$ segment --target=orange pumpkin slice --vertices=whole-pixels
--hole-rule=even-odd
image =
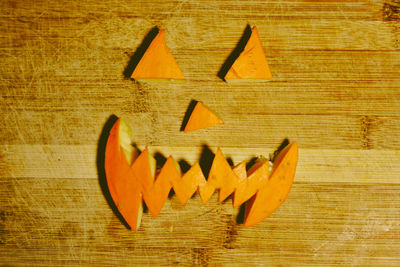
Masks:
[[[158,174],[154,183],[152,181],[148,181],[147,191],[143,192],[143,196],[147,206],[149,210],[152,214],[155,219],[160,212],[162,208],[168,197],[171,188],[173,183],[181,179],[181,170],[179,166],[172,156],[169,156],[167,160],[162,167],[160,173]]]
[[[204,186],[200,187],[200,195],[202,200],[204,204],[208,201],[216,189],[219,189],[219,197],[218,201],[221,202],[227,198],[237,187],[239,177],[233,172],[231,167],[222,153],[219,147],[215,156],[209,173],[207,182]]]
[[[271,74],[265,55],[262,45],[260,41],[257,28],[254,26],[250,37],[244,49],[239,56],[235,61],[227,73],[224,78],[226,82],[238,81],[241,79],[254,79],[269,80],[272,78]]]
[[[119,119],[114,125],[110,131],[106,146],[105,155],[105,169],[108,187],[112,198],[116,206],[123,217],[132,230],[136,231],[140,224],[143,211],[140,181],[136,179],[132,171],[131,165],[137,156],[137,152],[133,148],[130,141],[131,135],[130,129],[123,120]]]
[[[184,80],[185,78],[170,50],[166,44],[165,37],[165,30],[160,30],[156,37],[153,40],[140,60],[132,74],[131,77],[132,78],[139,81],[153,80],[157,81],[170,80],[172,79],[177,80]]]
[[[237,207],[241,205],[248,200],[261,188],[268,182],[269,167],[268,160],[261,160],[255,164],[246,174],[245,167],[243,168],[240,164],[234,168],[234,172],[239,174],[242,177],[239,180],[239,184],[234,194],[233,202],[233,206]],[[239,173],[242,172],[242,174]]]
[[[196,106],[194,108],[184,129],[184,133],[196,130],[214,126],[219,125],[224,123],[221,119],[206,106],[201,102],[197,102]]]
[[[187,202],[192,196],[199,188],[199,186],[203,186],[206,182],[205,178],[200,167],[199,163],[195,163],[183,176],[181,179],[177,180],[174,181],[173,186],[175,192],[178,198],[182,205],[185,205]]]
[[[293,181],[298,160],[298,147],[295,141],[280,152],[275,160],[272,172],[267,183],[261,187],[254,197],[250,201],[246,202],[245,211],[245,217],[244,226],[246,227],[254,225],[261,221],[275,211],[285,200],[292,186]]]

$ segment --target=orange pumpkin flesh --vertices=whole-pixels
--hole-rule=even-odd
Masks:
[[[185,78],[177,63],[170,50],[166,44],[165,37],[165,30],[160,30],[156,37],[154,38],[136,67],[131,76],[134,80],[146,80],[150,79],[155,80],[166,80],[164,79],[184,80]]]
[[[242,191],[244,191],[247,183],[246,163],[245,161],[242,161],[233,168],[232,170],[236,175],[238,178],[238,182],[237,187],[232,197],[233,205],[235,207],[241,206],[240,205],[236,204],[240,202],[240,199],[242,199],[241,194],[243,194]]]
[[[112,198],[119,211],[133,231],[137,231],[136,230],[140,224],[143,209],[142,206],[142,196],[140,192],[140,182],[134,177],[131,166],[132,161],[135,159],[133,152],[126,148],[130,146],[129,140],[125,137],[130,134],[127,131],[129,128],[123,120],[119,119],[111,129],[107,143],[105,153],[105,169],[109,190]]]
[[[222,151],[218,148],[211,167],[208,177],[207,184],[200,188],[200,195],[204,204],[208,201],[216,189],[219,189],[219,202],[221,202],[227,198],[236,188],[239,180],[236,174],[233,172],[231,167],[224,156],[223,157]]]
[[[198,189],[198,187],[205,184],[206,183],[205,178],[199,164],[195,163],[183,176],[181,179],[174,182],[173,187],[176,194],[182,205],[185,205],[187,202]]]
[[[237,187],[235,193],[233,207],[237,207],[241,205],[249,199],[261,188],[267,183],[268,179],[268,168],[269,168],[267,159],[261,163],[256,166],[253,171],[251,168],[247,174],[248,175],[247,179],[244,179],[239,187]]]
[[[206,106],[201,102],[197,102],[197,103],[191,114],[187,123],[184,130],[185,133],[188,132],[196,130],[214,126],[221,124],[223,124],[223,121]]]
[[[254,26],[250,37],[243,51],[235,61],[227,73],[224,79],[229,82],[233,81],[237,81],[241,79],[256,79],[269,80],[272,78],[271,74],[265,55],[262,45],[260,41],[257,28]]]
[[[251,201],[246,203],[245,212],[245,217],[244,226],[246,227],[251,226],[256,224],[268,216],[278,208],[285,200],[291,188],[293,181],[298,159],[298,147],[296,142],[294,142],[282,150],[275,161],[273,169],[267,183],[259,189],[257,193]]]
[[[144,199],[149,210],[152,214],[155,219],[160,212],[162,208],[168,197],[173,182],[179,180],[181,176],[180,168],[177,168],[175,160],[170,156],[165,163],[157,177],[157,178],[153,185],[149,187],[147,192],[144,195]]]
[[[130,151],[129,146],[122,140],[127,131],[125,124],[120,118],[111,129],[106,148],[105,165],[108,186],[113,200],[124,218],[135,232],[140,224],[143,198],[154,218],[158,215],[167,199],[172,187],[181,203],[184,206],[197,190],[203,202],[207,202],[217,188],[219,191],[219,202],[223,201],[233,193],[233,206],[237,207],[246,202],[244,226],[250,226],[259,222],[268,216],[281,205],[289,193],[293,180],[298,159],[297,143],[295,142],[286,147],[276,158],[271,175],[268,175],[268,160],[260,160],[246,173],[246,165],[243,161],[232,169],[219,147],[216,153],[207,180],[205,178],[199,164],[195,163],[186,173],[182,175],[180,168],[176,161],[170,156],[164,164],[159,172],[156,172],[156,161],[150,154],[147,148],[138,156],[131,151],[133,163],[127,160],[126,151]]]

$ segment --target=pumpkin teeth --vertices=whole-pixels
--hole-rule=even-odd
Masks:
[[[232,168],[229,164],[219,148],[215,154],[207,180],[197,162],[183,175],[180,166],[171,155],[158,172],[156,169],[156,160],[150,154],[147,147],[132,161],[119,157],[115,150],[116,142],[112,142],[115,135],[110,133],[111,141],[107,143],[106,152],[106,167],[107,180],[113,199],[123,216],[129,216],[127,221],[135,231],[139,227],[143,211],[142,204],[144,200],[153,217],[157,217],[168,197],[171,188],[173,188],[181,204],[185,205],[195,192],[199,193],[204,204],[208,201],[214,192],[219,189],[219,202],[225,200],[229,195],[233,194],[233,206],[237,207],[246,202],[246,216],[244,226],[254,225],[269,215],[282,204],[290,190],[293,180],[298,158],[297,142],[290,144],[277,155],[274,163],[264,157],[259,157],[254,165],[247,172],[245,161]],[[122,156],[136,150],[131,145],[131,131],[128,126],[123,120],[119,120],[113,127],[111,131],[118,132],[119,144],[123,151]],[[136,211],[137,215],[126,214],[129,211]],[[122,172],[118,167],[123,168]]]
[[[224,124],[224,122],[213,112],[206,106],[201,102],[198,101],[190,115],[190,116],[185,126],[184,131],[185,133],[205,128],[212,127],[217,125]]]

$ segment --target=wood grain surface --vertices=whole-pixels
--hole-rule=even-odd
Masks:
[[[115,266],[153,265],[208,266],[300,266],[304,265],[373,266],[400,266],[400,2],[396,0],[321,1],[317,0],[229,1],[202,0],[158,1],[137,0],[97,1],[28,1],[0,0],[0,110],[0,266],[73,266],[80,265]],[[153,153],[171,154],[193,165],[205,148],[215,152],[218,146],[234,163],[274,152],[285,137],[298,142],[300,157],[294,184],[287,200],[276,212],[256,226],[245,228],[236,220],[239,211],[228,201],[218,205],[216,195],[204,206],[196,194],[183,208],[175,196],[168,200],[157,220],[145,212],[140,230],[136,233],[127,230],[113,213],[103,194],[98,163],[100,136],[107,121],[112,115],[123,116],[133,129],[135,143],[142,148],[147,144]],[[187,79],[184,83],[136,83],[124,77],[125,68],[146,35],[156,25],[166,30],[166,41]],[[247,24],[256,25],[273,75],[272,81],[235,84],[226,84],[216,75],[241,37]],[[203,101],[225,121],[224,125],[186,134],[178,130],[191,99]]]

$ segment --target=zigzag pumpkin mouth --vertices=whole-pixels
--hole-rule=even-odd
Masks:
[[[265,159],[260,159],[246,172],[246,162],[242,162],[232,168],[224,156],[220,148],[218,148],[212,163],[207,180],[198,162],[193,164],[187,172],[183,173],[179,165],[173,157],[169,156],[165,163],[157,170],[156,161],[150,154],[147,147],[139,154],[137,150],[131,146],[131,131],[129,127],[122,119],[118,119],[111,129],[107,142],[105,152],[105,168],[107,183],[111,196],[117,208],[133,231],[138,231],[143,210],[142,206],[143,200],[154,218],[157,217],[167,199],[172,187],[182,205],[188,201],[197,190],[205,205],[215,191],[219,189],[219,202],[224,201],[228,196],[233,195],[233,206],[237,207],[245,203],[245,215],[244,226],[251,226],[261,221],[277,209],[285,200],[292,186],[298,159],[298,150],[296,141],[288,145],[275,157],[275,159],[271,174],[269,174],[269,161]]]

